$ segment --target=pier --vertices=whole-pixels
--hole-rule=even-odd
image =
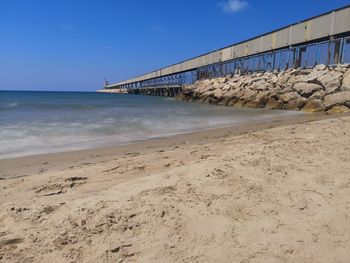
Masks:
[[[128,93],[159,96],[174,96],[181,90],[184,85],[190,85],[199,80],[228,76],[237,73],[245,74],[254,72],[281,71],[291,68],[311,68],[319,64],[332,65],[350,63],[350,5],[295,23],[273,31],[223,48],[169,66],[126,80],[112,84],[104,85],[105,89],[127,89]]]

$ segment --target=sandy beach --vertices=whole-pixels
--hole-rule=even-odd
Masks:
[[[227,128],[138,143],[122,147],[25,157],[0,161],[0,262],[328,262],[349,262],[350,238],[350,116],[308,115],[308,117],[272,123],[249,125],[238,128]]]

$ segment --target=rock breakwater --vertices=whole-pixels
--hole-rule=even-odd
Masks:
[[[113,89],[108,89],[98,90],[95,92],[106,93],[122,94],[126,94],[128,93],[127,89],[123,88],[117,88]]]
[[[296,110],[302,110],[310,112],[319,112],[326,111],[332,113],[337,113],[350,112],[350,65],[338,65],[330,67],[323,65],[318,65],[311,69],[289,69],[285,71],[277,72],[263,72],[247,74],[243,75],[237,74],[226,77],[212,79],[200,80],[191,85],[184,87],[182,91],[177,97],[182,100],[191,101],[195,101],[212,104],[232,106],[236,107]]]

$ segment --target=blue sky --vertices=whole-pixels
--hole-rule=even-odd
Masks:
[[[114,82],[134,76],[255,36],[303,19],[349,4],[350,0],[296,0],[292,1],[252,0],[175,0],[133,0],[129,1],[105,0],[0,0],[0,90],[74,90],[93,91],[102,87],[104,78]]]

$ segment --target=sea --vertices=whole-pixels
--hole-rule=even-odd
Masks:
[[[173,98],[149,96],[112,94],[89,92],[53,92],[31,91],[0,91],[0,159],[4,159],[30,155],[117,146],[135,142],[217,128],[272,121],[299,114],[297,112],[243,109],[189,102],[178,101]]]

